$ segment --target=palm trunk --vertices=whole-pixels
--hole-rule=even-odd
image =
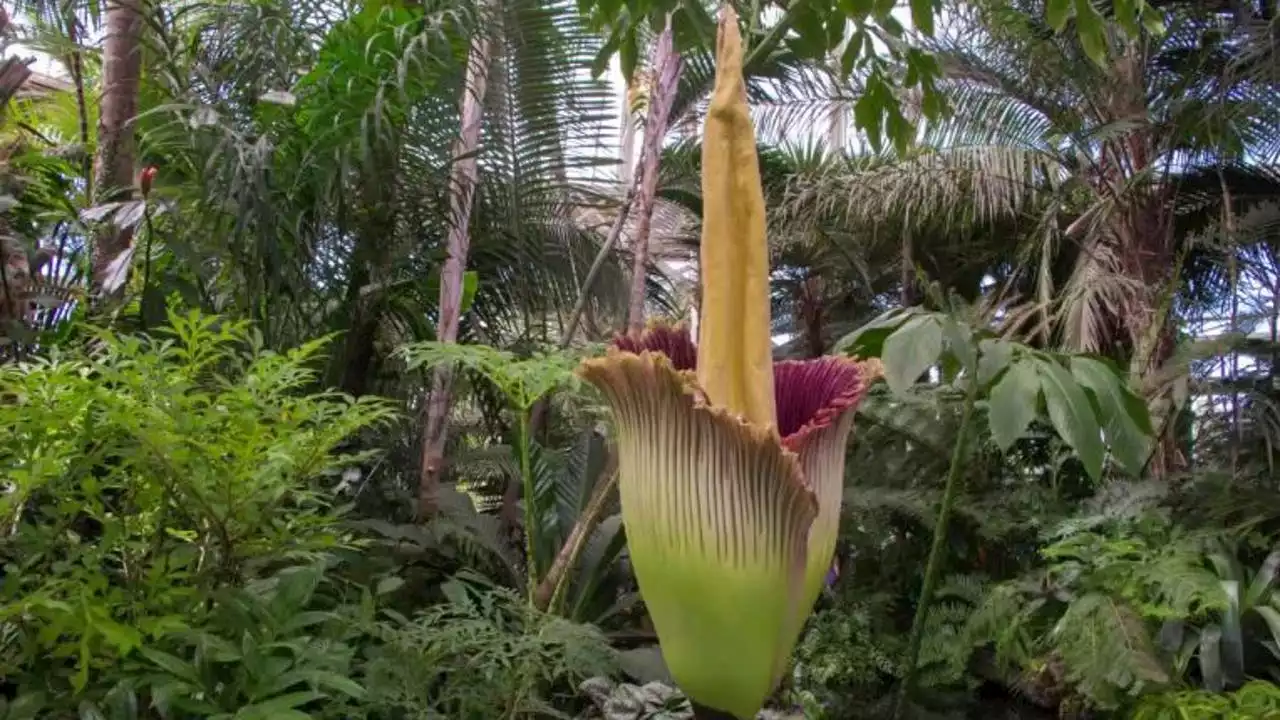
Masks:
[[[633,247],[634,259],[627,326],[629,333],[637,335],[643,330],[646,269],[648,262],[650,229],[656,197],[661,148],[668,128],[670,112],[674,101],[681,70],[681,60],[673,48],[672,19],[668,17],[666,26],[655,43],[652,60],[653,72],[653,87],[650,95],[649,110],[645,125],[641,152],[640,185],[637,197],[638,215]]]
[[[1177,288],[1178,259],[1174,251],[1173,221],[1162,182],[1152,181],[1134,188],[1131,180],[1149,171],[1156,157],[1156,143],[1150,127],[1140,126],[1105,144],[1097,191],[1118,203],[1107,241],[1115,243],[1123,275],[1134,282],[1134,288],[1115,323],[1114,350],[1129,345],[1131,372],[1141,381],[1161,369],[1172,357],[1176,343],[1176,320],[1172,308]],[[1145,77],[1145,56],[1138,44],[1131,42],[1114,60],[1110,101],[1105,104],[1107,120],[1148,116]],[[1171,431],[1161,433],[1147,471],[1153,478],[1161,478],[1184,465],[1178,434]],[[1175,411],[1170,397],[1149,397],[1153,418],[1165,417],[1165,423],[1176,423]]]
[[[133,120],[137,113],[142,64],[141,41],[144,20],[140,0],[108,0],[105,16],[106,34],[103,45],[102,81],[103,85],[94,171],[95,204],[131,198],[134,182],[135,146]],[[97,235],[93,251],[93,284],[100,288],[113,261],[131,247],[132,231],[108,226]]]
[[[900,261],[900,305],[905,308],[916,304],[914,246],[910,228],[903,228],[902,235]]]
[[[490,62],[490,39],[480,31],[473,39],[469,53],[460,111],[461,131],[454,150],[455,163],[452,169],[450,207],[453,223],[447,242],[448,254],[441,271],[437,332],[437,342],[456,343],[460,318],[464,276],[469,250],[469,224],[478,176],[477,157]],[[437,510],[438,488],[443,468],[443,456],[447,437],[453,377],[453,369],[442,365],[434,369],[423,433],[418,505],[419,518],[431,517]]]
[[[801,284],[799,300],[799,313],[803,328],[806,358],[819,358],[825,354],[826,348],[824,328],[825,320],[823,297],[823,284],[821,276],[814,275],[805,279]]]

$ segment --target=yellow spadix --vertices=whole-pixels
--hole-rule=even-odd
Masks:
[[[753,717],[782,675],[803,623],[817,597],[834,551],[843,483],[845,448],[855,408],[879,367],[842,357],[773,363],[770,333],[769,272],[764,199],[743,76],[743,51],[735,13],[726,7],[718,31],[716,82],[703,137],[702,299],[698,348],[681,327],[652,327],[639,338],[619,337],[607,357],[584,361],[580,374],[602,390],[615,417],[622,512],[632,564],[672,676],[694,702],[744,718]]]

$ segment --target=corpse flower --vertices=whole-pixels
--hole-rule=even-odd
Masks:
[[[705,128],[702,159],[703,217],[701,260],[703,298],[697,347],[683,327],[650,326],[640,337],[619,338],[605,357],[585,361],[579,373],[603,392],[615,418],[622,512],[632,564],[672,677],[698,706],[743,718],[753,717],[776,685],[830,567],[837,535],[846,445],[855,408],[879,370],[878,363],[835,357],[773,363],[770,329],[769,271],[763,193],[742,71],[742,46],[735,13],[726,7],[718,30],[716,80]]]

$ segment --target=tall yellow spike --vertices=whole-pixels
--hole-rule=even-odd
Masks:
[[[769,266],[764,199],[753,127],[748,108],[743,73],[743,49],[735,11],[727,5],[723,8],[717,39],[716,80],[704,130],[702,163],[703,219],[701,246],[702,304],[700,309],[697,378],[712,404],[740,415],[755,425],[776,427],[770,324]]]

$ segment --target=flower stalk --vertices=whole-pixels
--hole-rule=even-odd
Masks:
[[[913,620],[904,666],[904,675],[896,697],[891,715],[892,720],[898,720],[901,716],[907,699],[913,691],[915,682],[918,676],[917,667],[921,644],[929,611],[941,572],[941,567],[946,550],[947,535],[956,493],[958,489],[973,415],[979,391],[979,384],[971,377],[965,396],[961,418],[945,482],[944,490],[933,532],[932,542],[921,593]]]
[[[617,434],[618,487],[631,562],[673,678],[695,705],[698,718],[753,718],[780,680],[804,622],[820,592],[834,552],[844,481],[845,452],[856,406],[880,371],[878,363],[836,357],[774,363],[772,356],[765,204],[743,74],[743,52],[736,14],[726,6],[717,36],[716,80],[703,138],[702,308],[699,343],[694,343],[684,328],[659,325],[618,337],[606,357],[584,361],[578,373],[601,390],[613,414]]]

